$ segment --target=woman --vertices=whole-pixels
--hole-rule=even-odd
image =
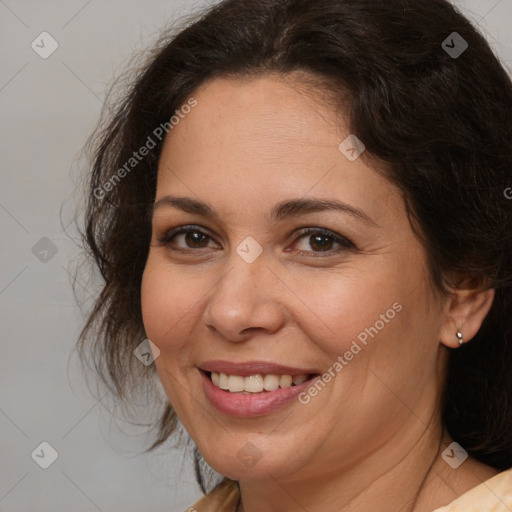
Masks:
[[[87,213],[86,240],[106,282],[80,339],[83,353],[91,353],[107,385],[122,399],[157,374],[168,398],[153,448],[168,439],[181,422],[197,447],[196,469],[203,492],[202,460],[226,478],[189,510],[234,512],[285,511],[504,511],[512,509],[512,288],[512,203],[505,192],[512,182],[512,83],[484,39],[458,11],[445,0],[227,0],[213,7],[176,35],[164,35],[121,104],[97,136]]]

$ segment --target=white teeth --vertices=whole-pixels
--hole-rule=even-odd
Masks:
[[[244,378],[240,376],[239,376],[232,375],[228,376],[228,388],[230,392],[239,392],[244,391]]]
[[[249,376],[245,377],[244,382],[244,391],[255,393],[263,392],[263,377],[260,375]]]
[[[228,382],[228,378],[226,374],[222,373],[220,373],[219,376],[219,382],[218,386],[222,389],[227,390],[229,389]]]
[[[308,375],[295,375],[297,376],[293,376],[293,384],[296,385],[302,384],[304,382],[308,379]]]
[[[280,387],[282,388],[286,388],[291,387],[292,383],[292,376],[288,375],[282,375],[280,378]]]
[[[231,392],[259,393],[265,391],[273,391],[279,388],[287,388],[292,386],[301,384],[308,379],[308,375],[306,374],[292,376],[288,375],[267,374],[267,375],[258,374],[246,377],[234,375],[228,375],[224,373],[211,372],[211,379],[214,385],[224,390]]]
[[[278,375],[273,374],[269,374],[264,377],[263,381],[264,389],[268,391],[273,391],[279,388],[279,382],[280,380]]]

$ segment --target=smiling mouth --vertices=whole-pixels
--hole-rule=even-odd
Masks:
[[[233,375],[217,372],[210,372],[206,371],[205,374],[210,380],[214,386],[230,393],[245,394],[249,395],[253,394],[264,393],[286,388],[298,386],[318,376],[318,374],[302,374],[298,375],[276,374],[258,374],[247,376]]]

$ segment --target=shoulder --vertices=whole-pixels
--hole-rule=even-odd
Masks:
[[[192,506],[188,508],[185,512],[235,512],[239,497],[239,491],[235,481],[225,478],[214,488],[214,489],[198,501]]]
[[[510,512],[512,509],[512,468],[496,475],[470,490],[446,506],[437,509],[432,512],[483,512]]]

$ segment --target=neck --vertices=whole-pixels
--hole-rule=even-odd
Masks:
[[[446,469],[453,471],[439,455],[452,440],[444,433],[439,421],[435,428],[432,422],[427,426],[422,424],[414,436],[407,439],[399,439],[404,434],[400,431],[387,445],[349,468],[325,468],[302,479],[289,477],[275,478],[269,475],[269,479],[256,481],[240,480],[241,500],[237,512],[283,511],[292,512],[336,510],[342,512],[353,512],[364,510],[371,512],[423,512],[448,503],[456,497],[449,484],[443,485],[438,484],[444,479],[438,475],[447,475]]]

